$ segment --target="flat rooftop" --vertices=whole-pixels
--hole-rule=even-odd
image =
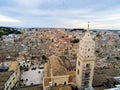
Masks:
[[[38,84],[42,84],[43,82],[43,73],[44,69],[40,69],[39,70],[38,65],[35,65],[31,66],[29,70],[22,73],[24,74],[21,75],[21,79],[25,80],[24,81],[23,83],[27,86],[31,85],[32,84],[37,85]],[[35,70],[31,70],[34,68],[37,68]],[[26,80],[27,80],[27,81],[26,82]]]

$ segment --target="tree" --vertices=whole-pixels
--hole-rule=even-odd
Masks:
[[[79,43],[79,39],[75,39],[70,42],[72,43]]]
[[[107,59],[110,59],[110,57],[107,57]]]
[[[96,50],[96,53],[100,53],[100,51],[98,50]]]
[[[47,58],[44,54],[42,57],[43,60],[46,60]]]
[[[0,27],[0,38],[2,35],[15,34],[21,34],[23,33],[14,28],[6,27]]]

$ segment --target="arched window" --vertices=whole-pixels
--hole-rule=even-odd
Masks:
[[[78,68],[77,73],[79,76],[79,70]]]
[[[55,83],[55,86],[57,86],[57,83]]]
[[[80,61],[78,61],[78,65],[80,66]]]

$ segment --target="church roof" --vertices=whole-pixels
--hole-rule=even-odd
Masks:
[[[15,71],[18,67],[18,63],[19,62],[15,61],[10,63],[12,64],[9,66],[9,71]]]
[[[67,75],[67,70],[66,69],[62,64],[62,60],[58,57],[54,55],[53,55],[49,57],[49,61],[45,64],[45,69],[44,73],[45,71],[44,76],[49,77],[52,75],[52,76],[56,76]]]

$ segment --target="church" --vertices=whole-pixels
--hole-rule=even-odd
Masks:
[[[94,72],[94,68],[95,58],[96,58],[94,53],[95,49],[95,42],[92,38],[90,34],[89,26],[89,22],[88,24],[88,28],[86,32],[85,33],[85,34],[81,41],[80,39],[79,45],[79,49],[77,54],[76,69],[75,73],[75,77],[74,77],[76,81],[75,82],[76,87],[77,85],[78,90],[95,90],[92,88],[92,84]],[[45,65],[43,79],[43,86],[44,90],[49,90],[49,87],[56,86],[61,84],[66,85],[71,84],[70,76],[67,72],[67,70],[61,65],[62,61],[61,63],[62,59],[61,61],[57,56],[53,55],[49,58],[49,60]]]

